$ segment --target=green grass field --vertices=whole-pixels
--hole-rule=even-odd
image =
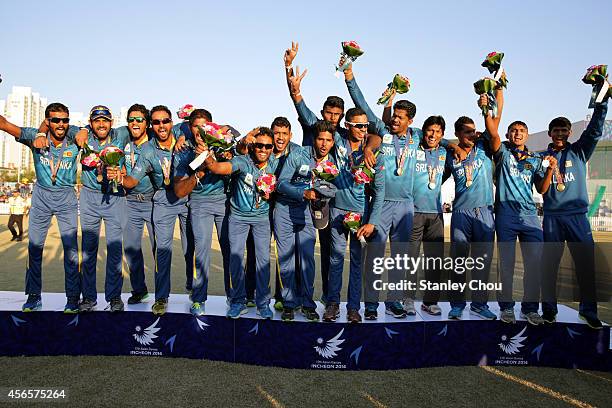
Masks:
[[[0,389],[53,387],[68,389],[68,404],[76,406],[138,406],[209,405],[240,407],[270,406],[287,407],[349,406],[354,407],[457,406],[597,406],[611,406],[612,373],[546,368],[526,368],[452,367],[389,371],[336,372],[328,371],[294,370],[174,358],[112,357],[0,357]],[[10,233],[6,227],[7,216],[0,216],[0,252],[3,265],[0,274],[0,290],[22,291],[27,253],[27,239],[22,242],[10,242]],[[55,223],[49,232],[44,259],[43,292],[64,292],[62,249]],[[175,240],[173,260],[172,293],[184,293],[184,263],[180,254],[180,240]],[[214,242],[213,268],[209,286],[211,294],[223,295],[223,283],[218,243]],[[152,291],[152,259],[148,239],[143,239],[147,282]],[[103,290],[104,276],[105,244],[102,238],[100,245],[98,269],[98,290]],[[603,320],[612,321],[612,305],[600,304],[600,314]],[[612,234],[597,233],[596,240],[612,241]],[[129,282],[126,278],[122,291],[130,292]],[[320,293],[320,282],[317,276],[316,296]],[[0,398],[0,405],[8,405]]]

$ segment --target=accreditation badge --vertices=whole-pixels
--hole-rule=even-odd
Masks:
[[[425,159],[425,152],[421,150],[417,150],[416,155],[416,159],[419,161],[424,161]]]
[[[245,176],[244,180],[245,184],[246,184],[252,187],[253,185],[253,175],[251,173],[247,173]]]
[[[570,160],[566,160],[565,165],[566,168],[572,167],[572,161]]]
[[[387,134],[383,136],[382,142],[387,144],[391,144],[393,141],[393,136],[391,134]]]
[[[310,171],[309,165],[303,164],[305,165],[301,165],[298,171],[298,173],[299,175],[304,177],[308,175],[309,169]]]

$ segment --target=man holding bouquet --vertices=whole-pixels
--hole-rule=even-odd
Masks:
[[[271,236],[269,214],[269,200],[274,181],[274,174],[278,161],[271,155],[274,147],[272,130],[265,127],[259,127],[254,142],[250,144],[248,154],[237,156],[227,162],[217,162],[211,154],[205,161],[206,168],[211,172],[220,176],[232,175],[231,186],[230,211],[228,226],[230,245],[230,307],[226,316],[235,319],[247,312],[246,307],[245,275],[243,261],[245,245],[249,231],[252,231],[255,244],[256,272],[256,298],[257,312],[263,319],[272,319],[273,313],[269,306],[270,294],[270,240]],[[196,153],[202,153],[207,147],[200,141]],[[259,190],[264,183],[267,188]]]
[[[332,124],[325,121],[319,121],[316,126],[317,132],[313,145],[302,148],[296,147],[286,156],[286,160],[279,176],[274,214],[274,226],[277,242],[284,309],[281,318],[285,321],[294,320],[294,310],[301,305],[302,314],[310,321],[318,321],[319,317],[313,300],[315,268],[314,250],[316,237],[308,202],[322,198],[316,187],[316,176],[313,172],[321,163],[333,159],[332,151],[334,144]]]
[[[363,164],[363,150],[368,127],[368,119],[366,114],[361,108],[352,108],[347,111],[345,125],[348,130],[348,138],[337,138],[334,153],[339,169],[339,174],[333,181],[338,190],[332,202],[330,210],[331,238],[331,254],[328,301],[323,319],[328,322],[335,321],[339,315],[339,307],[345,252],[350,233],[350,269],[347,302],[347,320],[351,323],[360,323],[362,318],[359,312],[360,306],[362,279],[362,247],[359,241],[369,237],[379,228],[382,208],[385,196],[385,178],[381,159],[372,171],[373,179],[366,183],[364,180],[355,181],[354,174]],[[346,216],[351,213],[359,214],[362,224],[359,228],[353,231],[348,230],[344,221]]]
[[[69,116],[69,109],[61,103],[50,103],[45,110],[45,121],[49,130],[44,136],[47,140],[48,148],[35,148],[33,142],[39,130],[32,128],[21,128],[7,121],[4,117],[0,115],[0,130],[12,135],[19,142],[29,147],[32,151],[36,177],[36,183],[33,190],[28,229],[28,256],[25,293],[28,297],[22,308],[24,312],[39,311],[42,307],[42,259],[45,241],[53,215],[56,215],[64,251],[65,286],[67,300],[63,313],[79,313],[78,305],[80,293],[80,280],[78,268],[77,217],[77,199],[74,189],[79,151],[78,147],[67,139]]]
[[[124,176],[115,168],[107,168],[108,178],[117,180],[126,188],[131,189],[135,187],[146,177],[151,177],[152,183],[155,190],[153,197],[153,221],[156,243],[155,302],[152,307],[153,314],[162,315],[167,311],[168,298],[170,293],[170,277],[174,228],[178,216],[181,230],[188,229],[188,197],[179,198],[175,195],[172,185],[173,168],[172,164],[174,160],[176,139],[172,131],[172,120],[171,111],[165,106],[160,105],[151,109],[151,123],[155,138],[144,145],[130,176]],[[183,253],[187,268],[192,267],[193,263],[193,254],[188,250],[193,244],[193,234],[187,234],[188,242],[183,242]]]
[[[189,165],[196,158],[196,151],[188,149],[176,154],[174,162],[174,193],[180,198],[189,195],[191,225],[193,230],[195,249],[195,274],[193,285],[191,313],[197,316],[205,313],[205,303],[207,299],[208,280],[210,271],[210,265],[213,223],[215,225],[223,261],[224,280],[226,296],[230,296],[228,219],[227,196],[225,192],[225,183],[223,177],[202,169],[192,170]],[[212,122],[209,112],[203,109],[196,109],[189,116],[190,131],[196,141],[201,141],[200,130],[207,122]]]

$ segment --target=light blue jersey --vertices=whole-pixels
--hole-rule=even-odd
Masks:
[[[119,130],[111,129],[109,134],[104,142],[101,143],[92,131],[89,131],[89,134],[87,144],[95,151],[99,152],[104,148],[108,146],[114,146],[123,149],[129,140],[129,134],[126,129]],[[81,181],[84,186],[93,190],[105,193],[111,191],[105,171],[101,171],[102,181],[98,181],[99,171],[97,167],[92,167],[82,166]],[[123,190],[120,186],[118,195],[124,195]],[[120,166],[123,166],[125,162],[125,158],[120,161]]]
[[[151,179],[154,190],[159,190],[171,187],[173,176],[173,164],[174,156],[173,147],[168,150],[160,146],[156,137],[143,145],[139,157],[133,170],[131,176],[140,181],[148,175]]]
[[[203,197],[208,196],[225,196],[225,190],[224,177],[206,171],[204,177],[199,180],[191,193],[191,196]],[[174,157],[174,177],[181,177],[190,176],[196,172],[189,167],[189,163],[195,159],[196,155],[194,151],[190,149],[186,149],[176,153]]]
[[[503,142],[498,150],[493,157],[496,165],[495,170],[496,189],[495,198],[495,208],[496,214],[503,215],[537,215],[532,189],[535,179],[541,177],[542,171],[541,165],[542,161],[539,157],[535,157],[514,152],[512,146],[507,142]]]
[[[453,210],[464,210],[493,205],[492,162],[492,155],[490,151],[488,142],[482,138],[477,140],[467,157],[463,162],[456,162],[452,155],[447,155],[446,162],[446,168],[451,171],[455,182],[455,197],[453,203]],[[466,169],[468,169],[468,177],[470,168],[472,169],[471,184],[466,176]]]
[[[576,143],[570,143],[561,151],[555,152],[549,146],[549,150],[541,153],[541,156],[552,155],[557,159],[559,170],[563,177],[564,190],[559,192],[557,177],[553,174],[552,182],[547,192],[543,195],[544,201],[544,215],[562,215],[583,214],[587,212],[589,203],[588,198],[586,180],[587,173],[586,168],[586,163],[590,158],[603,134],[603,128],[606,115],[608,101],[596,105],[592,117],[587,127]]]
[[[49,148],[41,149],[34,148],[32,144],[38,132],[36,128],[21,128],[21,134],[17,141],[29,147],[32,152],[37,182],[37,184],[50,190],[59,190],[66,187],[73,187],[76,181],[77,161],[79,151],[78,147],[66,137],[60,146],[56,146],[49,140]],[[55,183],[52,182],[52,170],[50,166],[57,167],[56,174]]]
[[[441,198],[441,188],[442,184],[445,180],[444,176],[447,153],[445,149],[439,146],[433,149],[424,149],[421,144],[416,151],[414,174],[414,185],[413,189],[414,199],[414,206],[415,212],[422,213],[442,213]]]
[[[141,154],[143,147],[149,142],[148,136],[145,136],[139,145],[130,140],[126,144],[123,149],[125,154],[125,162],[127,175],[132,175],[133,169]],[[154,190],[150,177],[146,177],[140,180],[137,186],[127,191],[127,195],[134,194],[145,194],[152,193]]]
[[[260,170],[255,164],[249,155],[241,155],[233,158],[230,162],[232,166],[231,192],[230,205],[232,216],[245,221],[252,220],[258,218],[268,218],[270,207],[268,201],[262,198],[257,191],[256,183],[259,177],[267,173],[274,173],[278,164],[278,160],[271,155],[265,167]]]

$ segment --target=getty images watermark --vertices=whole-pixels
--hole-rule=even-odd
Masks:
[[[487,268],[487,255],[479,257],[452,257],[430,256],[411,256],[407,254],[397,254],[392,257],[373,257],[372,262],[372,272],[379,276],[388,271],[400,271],[403,276],[416,275],[419,270],[425,272],[432,271],[445,272],[450,274],[463,275],[470,270],[474,274]],[[502,282],[489,282],[485,279],[473,279],[465,282],[465,276],[458,279],[444,281],[425,279],[421,279],[417,281],[409,279],[402,279],[397,282],[386,282],[382,279],[376,279],[371,282],[373,289],[377,291],[414,291],[418,290],[429,291],[454,291],[465,292],[467,287],[473,291],[502,291]]]

